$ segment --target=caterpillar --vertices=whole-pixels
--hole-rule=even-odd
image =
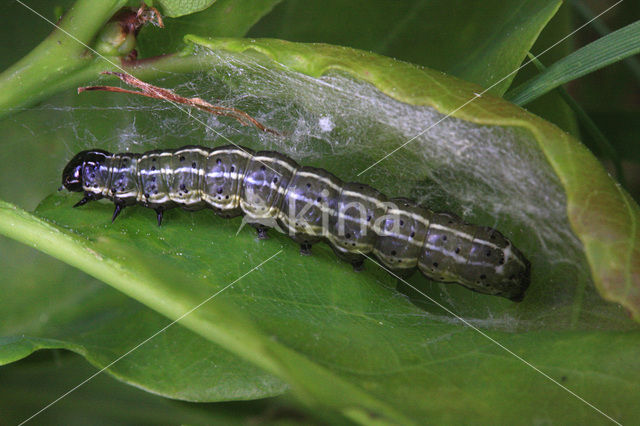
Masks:
[[[406,198],[389,198],[375,189],[363,183],[344,182],[324,169],[298,165],[292,158],[277,152],[252,150],[235,144],[213,148],[190,146],[169,150],[156,150],[143,153],[111,153],[97,149],[83,151],[74,156],[65,167],[62,174],[62,186],[73,192],[85,192],[74,208],[105,197],[115,203],[113,221],[126,206],[138,204],[154,209],[160,227],[164,210],[179,206],[187,210],[213,209],[216,214],[228,218],[243,215],[243,221],[256,227],[259,238],[266,238],[266,230],[273,226],[285,232],[298,243],[302,254],[311,254],[311,246],[321,241],[328,243],[339,257],[351,263],[355,269],[361,269],[366,254],[372,254],[389,270],[401,276],[408,276],[418,270],[429,279],[442,282],[455,282],[477,292],[505,297],[513,301],[521,301],[530,281],[530,263],[518,249],[496,229],[464,223],[456,214],[434,212]]]

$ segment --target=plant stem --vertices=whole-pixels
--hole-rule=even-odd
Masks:
[[[26,56],[0,74],[0,116],[8,114],[17,109],[34,103],[54,93],[53,87],[58,87],[60,80],[93,62],[94,58],[87,51],[86,47],[92,40],[108,19],[118,10],[126,4],[126,0],[78,0],[57,25],[53,32]]]

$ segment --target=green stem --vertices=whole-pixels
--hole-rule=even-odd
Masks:
[[[57,25],[54,31],[25,57],[0,74],[0,116],[8,114],[17,109],[34,103],[52,94],[52,87],[58,87],[60,80],[86,66],[94,61],[93,56],[88,54],[86,47],[92,40],[108,19],[118,10],[126,4],[126,0],[78,0]]]
[[[149,80],[168,73],[198,72],[211,68],[211,63],[195,56],[184,56],[168,55],[152,60],[148,60],[126,64],[122,63],[118,57],[97,58],[86,61],[82,66],[51,82],[45,87],[41,87],[38,92],[28,99],[28,104],[33,104],[40,100],[48,98],[56,93],[71,90],[75,91],[78,87],[99,81],[118,80],[112,76],[101,76],[102,71],[124,71],[142,79]],[[0,111],[1,116],[11,111]],[[28,105],[23,104],[17,107],[24,107]]]

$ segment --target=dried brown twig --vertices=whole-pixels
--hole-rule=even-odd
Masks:
[[[230,107],[217,106],[209,103],[198,97],[188,98],[179,95],[168,89],[161,88],[137,79],[130,74],[110,71],[104,71],[100,74],[114,75],[128,85],[138,88],[142,91],[131,90],[113,86],[87,86],[78,88],[78,94],[87,91],[104,91],[125,93],[143,96],[191,106],[208,112],[215,115],[224,116],[236,119],[241,124],[247,126],[253,126],[262,131],[282,136],[280,132],[267,127],[243,111]]]

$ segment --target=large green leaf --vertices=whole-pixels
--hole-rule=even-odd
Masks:
[[[585,149],[555,127],[496,97],[480,97],[363,175],[357,173],[476,95],[477,87],[431,71],[362,52],[322,45],[301,45],[269,40],[196,40],[201,46],[198,56],[154,62],[153,69],[137,68],[141,76],[161,71],[172,77],[157,82],[186,95],[194,94],[245,109],[269,125],[287,132],[287,138],[257,135],[254,130],[194,113],[214,129],[209,130],[183,113],[156,102],[94,92],[82,98],[83,105],[60,111],[57,132],[69,134],[68,153],[97,144],[104,148],[140,150],[194,143],[213,145],[224,143],[214,131],[245,145],[278,149],[305,163],[325,167],[346,179],[357,179],[377,186],[391,195],[413,195],[435,208],[452,210],[477,223],[491,225],[508,234],[533,262],[534,281],[527,297],[520,305],[413,277],[412,283],[456,312],[614,418],[624,421],[638,414],[634,402],[638,394],[637,330],[616,306],[600,300],[589,278],[589,266],[602,292],[634,311],[637,273],[635,249],[638,208],[621,193]],[[101,279],[173,320],[275,254],[273,258],[179,322],[185,327],[288,382],[302,400],[360,421],[459,421],[469,418],[507,422],[542,418],[556,422],[597,420],[598,413],[424,299],[402,297],[394,288],[395,280],[369,262],[365,273],[355,274],[321,245],[310,259],[298,256],[297,249],[284,235],[258,242],[248,229],[235,236],[239,221],[217,219],[209,212],[170,212],[162,228],[155,227],[153,213],[139,208],[126,210],[114,225],[110,225],[110,207],[105,202],[71,210],[77,195],[55,195],[42,202],[34,217],[6,203],[0,211],[0,232],[43,250]],[[192,69],[208,71],[175,75],[176,61],[186,61]],[[53,177],[66,159],[58,156],[46,166]],[[17,168],[16,175],[28,181],[28,171]],[[611,278],[622,269],[623,280]]]
[[[82,387],[63,398],[34,418],[36,424],[90,424],[99,425],[134,424],[188,424],[199,425],[222,424],[244,424],[259,422],[271,424],[291,424],[295,420],[303,421],[307,424],[312,421],[299,411],[281,401],[267,400],[218,404],[200,404],[171,401],[125,385],[103,375],[98,375]],[[30,358],[0,370],[0,411],[4,424],[18,424],[28,419],[67,391],[97,372],[80,357],[57,351]]]
[[[98,281],[89,279],[80,272],[65,268],[53,259],[31,254],[26,247],[2,243],[3,250],[10,250],[13,256],[0,258],[3,273],[2,292],[10,297],[0,297],[0,308],[3,320],[0,324],[0,366],[22,358],[39,349],[64,348],[81,354],[95,365],[102,367],[109,364],[170,323],[166,318]],[[281,393],[287,388],[281,381],[253,366],[179,325],[175,325],[153,338],[153,342],[141,346],[111,367],[108,372],[123,381],[154,393],[180,399],[195,401],[211,401],[260,398]],[[32,261],[40,267],[24,271]],[[15,262],[24,258],[27,262]]]
[[[296,284],[288,263],[297,261],[296,250],[284,250],[279,257],[238,282],[235,286],[181,320],[184,325],[228,346],[235,352],[287,378],[302,397],[357,418],[376,416],[405,422],[409,421],[384,404],[385,400],[416,420],[424,418],[454,419],[472,414],[479,419],[509,421],[535,417],[541,412],[548,418],[560,421],[571,419],[594,420],[593,411],[471,330],[433,314],[427,315],[369,277],[339,282],[345,268],[327,268],[326,262],[312,262],[304,268],[306,288]],[[204,265],[200,258],[221,244],[233,258],[226,264],[241,273],[258,263],[261,249],[246,245],[254,239],[249,235],[224,239],[224,233],[233,234],[235,228],[193,216],[192,226],[199,227],[187,237],[199,251],[184,246],[185,229],[177,220],[189,221],[185,214],[172,215],[177,228],[163,230],[162,241],[144,234],[160,231],[139,214],[105,232],[88,224],[86,216],[100,212],[99,206],[73,217],[70,197],[49,200],[41,209],[62,219],[77,231],[72,234],[4,205],[1,221],[18,235],[38,233],[38,248],[86,269],[171,317],[177,317],[231,281],[226,277],[202,280],[200,273],[223,270],[223,265]],[[557,380],[570,384],[581,396],[621,421],[634,414],[633,405],[638,391],[636,349],[640,336],[635,332],[557,332],[547,331],[515,334],[495,331],[491,335],[533,364],[541,366]],[[177,246],[181,253],[166,253],[150,267],[158,245]],[[528,397],[504,397],[515,387]],[[223,237],[211,244],[203,244],[209,234]],[[557,400],[563,400],[562,410],[554,409]],[[323,277],[322,283],[309,278],[319,274]],[[96,256],[104,256],[104,262],[93,262]],[[246,322],[247,317],[253,318],[255,325]],[[205,236],[201,229],[209,225]]]
[[[476,190],[471,194],[455,193],[456,189],[450,186],[446,191],[460,202],[468,196],[486,212],[491,210],[491,203],[518,225],[523,226],[529,217],[522,217],[522,206],[518,206],[518,211],[507,211],[509,206],[516,207],[519,191],[525,190],[527,200],[518,200],[533,209],[524,214],[536,216],[533,206],[545,205],[547,209],[551,207],[551,187],[558,185],[559,199],[569,224],[566,230],[578,237],[588,261],[595,283],[605,298],[616,301],[626,306],[637,319],[640,314],[640,249],[636,243],[640,233],[637,224],[639,209],[626,193],[613,182],[587,150],[570,137],[548,123],[506,102],[502,102],[491,96],[478,97],[478,88],[428,70],[343,48],[320,45],[293,44],[269,39],[260,44],[234,39],[209,41],[193,38],[195,42],[223,51],[241,52],[252,51],[259,52],[287,68],[317,77],[332,71],[341,71],[372,84],[392,98],[411,105],[433,107],[441,114],[452,114],[447,122],[460,125],[455,136],[450,135],[437,146],[456,157],[438,158],[438,153],[429,152],[434,146],[427,133],[424,141],[408,145],[386,167],[387,171],[393,166],[397,191],[406,184],[398,185],[397,176],[416,182],[422,179],[441,179],[442,170],[425,170],[424,157],[431,155],[429,167],[452,167],[451,173],[463,173],[458,168],[464,168],[490,188],[485,196]],[[519,146],[503,146],[500,158],[486,157],[487,148],[472,139],[476,135],[464,135],[465,121],[486,126],[504,126],[529,132],[511,136]],[[385,134],[379,137],[381,146],[369,141],[362,156],[348,164],[352,169],[360,164],[370,165],[402,143],[402,138],[393,144]],[[547,211],[539,214],[536,232],[544,242],[547,251],[551,249],[550,240],[559,237],[560,229],[545,229],[544,223],[549,219]],[[404,136],[408,139],[426,129],[433,123],[438,123],[432,130],[437,138],[444,123],[438,116],[426,118],[422,128],[411,129]],[[526,181],[546,169],[549,181],[545,182]],[[521,149],[529,150],[527,156],[512,159],[509,155]],[[499,177],[493,183],[489,175],[500,161]],[[526,163],[532,164],[531,177],[522,175]],[[562,238],[564,254],[569,251],[570,242]],[[503,192],[499,200],[491,198],[499,191]],[[514,186],[511,194],[506,187],[510,182]],[[546,200],[531,201],[537,196],[543,196]],[[542,157],[534,159],[533,152],[538,152]],[[549,230],[554,236],[542,237]],[[473,164],[465,159],[472,154]],[[499,131],[506,127],[492,127]]]
[[[374,52],[440,70],[487,88],[495,85],[490,92],[500,95],[505,92],[516,74],[517,69],[542,30],[557,10],[561,2],[544,0],[503,1],[497,0],[483,1],[480,8],[477,3],[463,0],[418,0],[398,2],[383,0],[361,0],[346,2],[338,0],[288,0],[277,7],[249,32],[251,37],[270,37],[301,42],[320,42],[353,47]]]

